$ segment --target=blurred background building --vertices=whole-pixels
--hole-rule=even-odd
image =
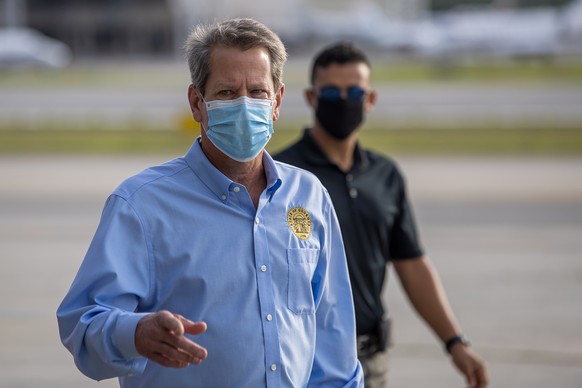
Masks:
[[[283,38],[290,50],[321,44],[331,40],[348,39],[389,52],[422,56],[479,53],[483,54],[556,55],[582,51],[582,1],[578,0],[294,0],[281,1],[261,0],[238,1],[230,0],[0,0],[2,15],[0,27],[27,26],[64,43],[70,47],[75,57],[92,57],[100,55],[129,56],[169,56],[177,54],[191,27],[199,22],[209,22],[230,17],[254,17],[270,26]]]

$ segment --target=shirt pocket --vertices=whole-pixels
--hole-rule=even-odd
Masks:
[[[305,315],[314,314],[315,310],[315,305],[311,282],[316,268],[319,254],[319,249],[299,248],[287,248],[288,270],[288,308],[297,315]]]

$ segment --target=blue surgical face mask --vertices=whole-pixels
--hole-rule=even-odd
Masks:
[[[243,96],[233,100],[216,100],[205,102],[208,114],[208,128],[206,134],[210,141],[222,152],[231,158],[240,162],[246,162],[255,158],[265,146],[273,134],[272,115],[273,102],[269,100],[251,98]]]

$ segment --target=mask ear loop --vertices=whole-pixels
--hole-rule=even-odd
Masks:
[[[204,98],[202,94],[199,90],[196,90],[196,92],[197,92],[204,103],[205,107],[206,105],[207,113],[207,117],[208,115],[208,103]],[[208,130],[204,125],[202,120],[200,123],[200,125],[202,129],[205,133],[208,133]],[[202,140],[201,138],[200,141]]]

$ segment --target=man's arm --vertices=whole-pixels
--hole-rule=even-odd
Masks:
[[[137,312],[140,301],[148,299],[151,294],[151,257],[145,230],[146,226],[132,207],[122,198],[114,195],[109,198],[102,215],[101,221],[83,262],[71,287],[57,311],[61,340],[73,355],[77,367],[87,376],[97,380],[141,373],[146,365],[146,357],[167,366],[181,367],[191,363],[198,363],[206,357],[206,350],[185,337],[183,333],[198,334],[206,329],[205,323],[194,323],[182,317],[168,312],[148,313]]]
[[[423,319],[443,342],[461,333],[460,327],[455,318],[436,270],[432,265],[429,259],[425,257],[416,259],[393,261],[394,266],[403,288],[414,308]],[[484,388],[488,383],[487,369],[483,361],[465,345],[460,342],[451,347],[450,352],[454,363],[460,372],[464,374],[470,387]]]
[[[125,375],[141,373],[147,361],[136,351],[134,342],[135,330],[138,321],[146,315],[135,313],[140,300],[148,296],[150,285],[150,270],[148,250],[142,223],[131,206],[123,198],[113,195],[107,200],[98,228],[70,289],[58,309],[57,315],[61,340],[73,356],[77,367],[87,376],[97,380]]]

